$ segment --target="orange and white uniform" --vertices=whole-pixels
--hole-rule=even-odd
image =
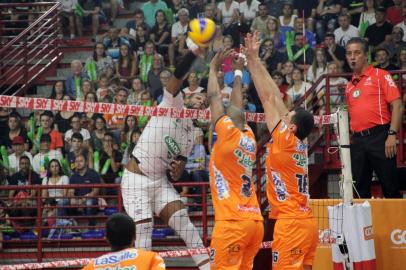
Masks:
[[[307,169],[306,145],[299,140],[294,134],[290,132],[285,122],[281,120],[272,133],[272,139],[268,147],[268,155],[266,163],[268,181],[267,186],[267,195],[270,206],[269,219],[277,219],[274,230],[274,236],[272,246],[272,255],[273,265],[272,269],[303,269],[303,265],[312,265],[318,241],[318,234],[317,223],[313,216],[312,211],[308,204],[309,196],[309,189]]]
[[[244,131],[239,130],[228,116],[224,115],[217,122],[215,126],[215,131],[217,134],[217,140],[212,152],[209,169],[210,173],[210,182],[212,197],[215,213],[215,224],[212,236],[210,257],[212,270],[220,269],[224,270],[239,269],[244,270],[253,268],[253,260],[259,249],[263,236],[263,219],[260,210],[255,190],[252,184],[252,170],[254,166],[256,157],[256,143],[254,135],[250,127],[246,125]]]
[[[131,270],[166,270],[165,265],[163,260],[157,253],[133,248],[129,248],[123,250],[106,254],[93,260],[92,262],[85,266],[82,270],[106,270],[111,269],[118,270],[122,270],[126,269]]]

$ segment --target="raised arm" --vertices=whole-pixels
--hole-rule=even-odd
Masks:
[[[210,104],[211,120],[214,125],[220,117],[224,115],[224,108],[222,99],[220,89],[217,78],[217,72],[218,72],[222,62],[222,61],[233,51],[229,50],[224,52],[220,51],[215,55],[210,64],[210,69],[209,74],[207,94]]]
[[[245,60],[243,58],[239,57],[233,60],[234,74],[233,90],[232,91],[230,100],[232,105],[242,110],[243,108],[243,103],[242,86],[241,82],[242,78],[242,72],[244,68],[244,64]]]

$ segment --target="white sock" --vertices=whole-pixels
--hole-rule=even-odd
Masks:
[[[195,248],[204,247],[203,243],[199,234],[199,232],[196,228],[192,223],[189,217],[186,209],[181,209],[173,214],[169,219],[168,225],[174,229],[184,241],[188,248]],[[207,254],[202,254],[200,255],[193,255],[192,258],[197,265],[201,265],[200,264],[205,261],[207,262],[199,267],[200,270],[209,270],[210,268],[209,258]]]
[[[152,239],[153,223],[151,222],[146,222],[144,223],[136,224],[136,231],[135,248],[141,248],[147,250],[151,250],[152,246]]]

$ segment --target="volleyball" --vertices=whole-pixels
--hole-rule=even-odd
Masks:
[[[197,45],[201,47],[207,47],[210,42],[214,39],[216,32],[216,26],[214,22],[210,19],[206,18],[197,18],[199,19],[194,19],[190,21],[189,26],[190,30],[188,33],[188,37]]]

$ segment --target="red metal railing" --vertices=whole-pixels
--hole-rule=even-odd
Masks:
[[[60,2],[43,2],[41,3],[26,3],[0,4],[0,25],[2,34],[0,38],[3,42],[8,41],[0,50],[0,90],[2,94],[6,94],[15,95],[25,90],[48,68],[62,57],[62,53],[59,48],[58,36],[59,32],[59,26],[58,19]],[[30,23],[25,29],[16,27],[7,27],[10,23]],[[14,16],[21,16],[26,14],[27,18],[14,18]],[[20,12],[17,8],[27,8]],[[15,36],[9,34],[15,32]]]
[[[59,226],[54,225],[52,226],[43,224],[44,217],[43,213],[51,209],[72,209],[88,208],[100,209],[99,205],[90,206],[82,205],[57,205],[55,206],[45,205],[45,198],[41,196],[43,190],[60,189],[88,188],[113,189],[117,190],[117,195],[99,195],[92,198],[96,199],[115,200],[116,204],[104,206],[107,208],[115,208],[120,212],[124,210],[121,195],[120,185],[114,184],[85,184],[81,185],[65,185],[61,186],[51,185],[2,186],[0,186],[0,193],[13,190],[18,191],[35,190],[35,197],[22,199],[17,203],[17,198],[0,197],[0,201],[6,201],[8,206],[5,207],[0,205],[0,212],[5,211],[8,213],[15,209],[36,210],[36,215],[11,216],[7,217],[0,215],[0,224],[6,222],[11,222],[12,226],[18,233],[8,233],[14,238],[2,240],[4,252],[0,252],[0,261],[8,259],[9,260],[27,259],[39,262],[49,258],[70,259],[82,257],[95,257],[104,254],[108,249],[108,245],[103,235],[104,225],[107,216],[98,214],[92,215],[59,215],[55,219],[64,220],[74,220],[78,222],[78,225]],[[190,217],[197,227],[202,229],[202,238],[205,245],[209,245],[209,235],[208,231],[209,221],[212,217],[212,213],[209,213],[207,200],[209,183],[203,182],[198,183],[194,182],[186,183],[174,183],[174,186],[186,186],[199,188],[201,193],[187,195],[184,197],[193,198],[201,198],[200,202],[186,203],[187,207],[196,207],[201,208],[196,211],[190,213]],[[58,238],[49,238],[45,235],[52,229],[61,230],[88,230],[96,232],[96,236],[90,239],[80,239],[78,232],[73,232],[76,236],[70,239]],[[168,240],[162,239],[154,239],[154,246],[177,245],[183,245],[182,240],[172,239]],[[86,222],[91,219],[100,221],[98,225],[94,226],[82,225],[81,223]],[[155,223],[155,228],[167,228],[165,224],[160,224],[158,219]],[[30,224],[15,226],[21,221],[30,221]],[[27,204],[30,201],[35,201],[35,203]],[[17,239],[18,236],[25,239]]]

